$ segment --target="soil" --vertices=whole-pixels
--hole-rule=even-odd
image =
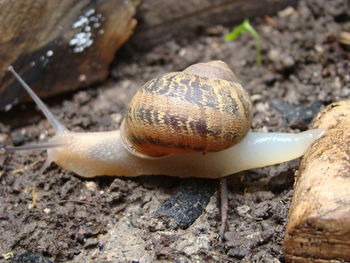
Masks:
[[[27,252],[39,254],[54,262],[284,262],[283,251],[283,239],[292,193],[293,177],[300,161],[296,160],[284,164],[241,172],[229,177],[229,206],[228,229],[222,242],[217,241],[220,224],[219,199],[216,180],[208,180],[206,184],[213,184],[216,190],[198,218],[187,228],[174,226],[154,215],[161,206],[176,193],[186,179],[163,176],[146,176],[135,178],[101,177],[90,179],[82,178],[55,165],[51,165],[41,176],[38,172],[47,155],[39,151],[24,151],[0,155],[0,254],[13,253],[18,256],[12,258],[12,262],[20,262],[18,255]],[[339,32],[350,31],[350,6],[348,0],[310,0],[300,2],[296,8],[289,7],[274,16],[252,19],[252,23],[262,38],[263,66],[255,65],[255,40],[247,33],[234,42],[224,42],[224,37],[232,28],[219,25],[205,29],[192,39],[175,40],[160,44],[150,51],[141,53],[127,45],[118,54],[108,80],[93,87],[46,101],[49,106],[67,128],[73,131],[104,131],[118,128],[125,112],[127,103],[140,85],[159,74],[182,69],[189,65],[197,62],[220,59],[229,64],[240,79],[251,96],[254,107],[252,130],[268,132],[298,132],[306,129],[311,118],[319,108],[333,101],[348,99],[350,94],[350,82],[349,67],[350,47],[339,42]],[[35,109],[34,105],[23,105],[10,112],[1,114],[0,133],[0,143],[20,145],[44,141],[51,137],[54,133],[48,122]],[[195,178],[189,184],[197,184]]]

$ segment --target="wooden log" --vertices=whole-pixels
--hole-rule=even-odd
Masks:
[[[212,25],[237,23],[248,17],[270,14],[289,5],[295,5],[298,0],[189,0],[185,1],[169,0],[137,0],[133,1],[115,0],[86,0],[76,1],[72,0],[58,1],[34,0],[22,1],[2,0],[0,4],[0,110],[9,109],[13,105],[27,97],[25,93],[6,71],[7,67],[11,64],[38,94],[41,98],[88,85],[106,78],[109,64],[113,59],[116,51],[129,37],[136,23],[133,18],[137,5],[142,2],[136,16],[140,22],[135,35],[130,44],[131,48],[148,49],[170,39],[177,39],[190,36],[195,37],[195,33]]]
[[[297,177],[284,244],[286,262],[350,262],[350,101],[341,101],[330,105],[320,112],[312,124],[313,128],[321,128],[326,130],[326,134],[312,145],[302,159]]]
[[[184,1],[172,0],[143,0],[138,10],[137,17],[139,24],[130,40],[130,45],[134,46],[137,48],[148,49],[170,39],[190,38],[195,38],[197,33],[213,25],[230,25],[241,22],[246,18],[256,16],[261,16],[274,13],[287,6],[296,6],[297,0],[198,0],[188,0]]]
[[[34,0],[22,1],[2,0],[0,4],[0,109],[9,108],[13,104],[24,98],[25,93],[6,71],[8,66],[12,65],[37,93],[41,97],[43,97],[90,84],[102,80],[107,76],[109,64],[114,58],[116,50],[128,39],[136,23],[133,18],[137,1],[111,0],[83,0],[79,1],[71,0],[60,1],[48,0]]]

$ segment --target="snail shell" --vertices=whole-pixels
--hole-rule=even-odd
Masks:
[[[251,125],[252,114],[250,98],[228,66],[223,61],[212,61],[207,63],[194,64],[183,71],[164,74],[149,81],[138,90],[130,103],[126,117],[122,124],[121,133],[124,145],[133,155],[145,157],[159,157],[170,154],[184,152],[214,152],[226,149],[238,142],[246,135]]]

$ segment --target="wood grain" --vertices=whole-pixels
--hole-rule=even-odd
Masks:
[[[341,101],[330,105],[320,112],[313,122],[312,127],[325,129],[327,134],[312,145],[302,159],[296,182],[284,244],[286,262],[350,262],[350,101]]]

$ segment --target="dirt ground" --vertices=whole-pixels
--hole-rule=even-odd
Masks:
[[[212,185],[214,193],[196,221],[185,230],[156,216],[155,212],[184,185],[195,185],[204,181],[180,179],[163,176],[145,176],[137,178],[104,177],[85,179],[52,165],[44,174],[38,176],[38,171],[46,156],[44,152],[31,151],[0,155],[0,254],[32,252],[40,254],[47,258],[37,262],[130,262],[284,262],[283,251],[283,238],[291,200],[294,171],[298,168],[298,160],[275,166],[241,172],[229,177],[229,228],[222,243],[218,242],[218,230],[220,226],[220,211],[216,180],[205,181],[206,185]],[[126,109],[127,103],[138,87],[150,79],[162,73],[179,70],[197,62],[220,59],[229,64],[240,79],[251,96],[254,107],[252,130],[268,132],[298,132],[306,129],[311,117],[324,105],[336,100],[349,99],[350,91],[350,80],[349,67],[350,47],[339,42],[339,32],[350,31],[350,5],[348,0],[310,0],[300,2],[296,8],[288,8],[269,18],[259,18],[250,20],[262,37],[263,66],[255,65],[254,39],[246,34],[234,42],[225,42],[223,38],[231,28],[219,25],[208,28],[195,38],[167,42],[146,53],[139,53],[127,44],[118,54],[107,81],[93,87],[46,101],[49,106],[67,128],[73,131],[104,131],[118,128]],[[0,132],[0,143],[20,145],[48,140],[53,134],[52,128],[33,105],[18,106],[14,112],[1,113]],[[26,262],[18,257],[11,262]]]

